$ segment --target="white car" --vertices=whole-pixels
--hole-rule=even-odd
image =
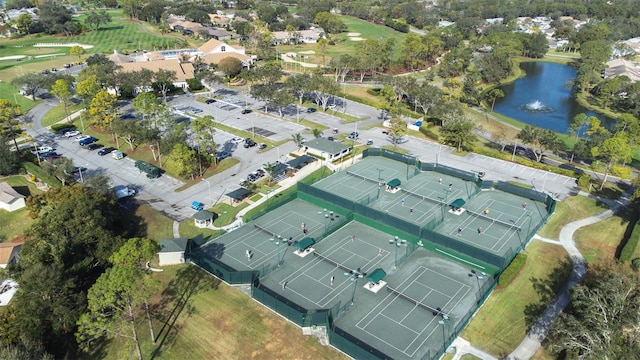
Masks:
[[[245,140],[239,137],[235,137],[230,140],[230,141],[235,144],[238,144],[243,142]]]
[[[78,135],[77,137],[76,135],[75,141],[79,141],[78,142],[82,140],[91,137],[87,135]]]
[[[53,150],[53,148],[49,146],[41,146],[43,147],[39,147],[36,149],[31,151],[34,155],[37,154],[43,154],[54,151]]]
[[[81,134],[80,131],[74,130],[70,131],[65,132],[63,136],[68,138],[80,135]]]

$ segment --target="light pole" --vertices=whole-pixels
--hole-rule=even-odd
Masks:
[[[213,204],[213,201],[211,189],[211,185],[209,180],[202,178],[204,179],[200,179],[208,184],[208,188],[210,200],[211,204]]]
[[[324,227],[324,234],[328,233],[327,232],[327,223],[329,218],[329,214],[325,213],[324,214],[324,220],[325,218],[324,222],[325,226]]]
[[[406,244],[406,240],[402,239],[402,240],[397,237],[399,236],[395,236],[394,239],[389,239],[388,241],[393,247],[394,245],[395,253],[394,264],[393,269],[395,270],[397,267],[397,256],[398,248]]]
[[[355,294],[355,293],[357,286],[357,282],[359,278],[363,278],[363,274],[355,270],[351,270],[350,272],[345,272],[344,275],[348,277],[350,281],[352,281],[354,284],[352,292],[351,303],[352,306],[354,304]]]
[[[440,320],[439,319],[438,324],[442,326],[443,336],[443,355],[446,351],[446,343],[445,326],[445,322],[444,320]]]
[[[380,169],[376,168],[376,169],[378,172],[378,193],[377,197],[379,197],[380,193],[381,186],[381,172],[383,172],[383,169]]]
[[[479,275],[476,271],[477,270],[472,269],[471,272],[472,275],[476,278],[478,286],[478,294],[480,299],[481,290],[482,288],[480,282],[482,280],[484,280],[487,274],[485,272],[481,272]]]

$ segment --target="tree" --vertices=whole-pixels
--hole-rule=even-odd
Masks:
[[[326,50],[328,45],[328,41],[324,38],[322,38],[317,41],[317,47],[320,54],[322,58],[322,64],[320,65],[324,66],[325,64]]]
[[[547,347],[551,352],[568,359],[634,359],[640,351],[640,344],[637,340],[640,335],[640,315],[637,305],[640,301],[640,290],[637,272],[633,272],[624,264],[609,261],[599,264],[591,264],[583,282],[574,286],[570,294],[570,304],[552,325],[547,340]]]
[[[625,163],[631,161],[632,157],[632,150],[628,140],[628,135],[623,131],[617,133],[612,137],[604,140],[601,146],[592,148],[591,152],[595,159],[596,158],[602,159],[607,162],[605,173],[603,180],[599,189],[602,190],[606,182],[612,165],[622,162]]]
[[[160,69],[155,75],[155,79],[154,86],[158,88],[163,97],[164,104],[167,102],[167,93],[174,87],[173,83],[177,78],[175,72],[168,70]]]
[[[315,129],[312,129],[312,133],[315,139],[316,138],[321,138],[323,133],[323,131],[317,128],[313,128]]]
[[[292,140],[293,140],[295,145],[299,148],[302,146],[304,139],[300,133],[297,133],[292,135]]]
[[[328,102],[332,95],[338,94],[340,90],[339,85],[330,78],[324,76],[320,73],[314,73],[311,79],[311,87],[313,91],[313,95],[315,96],[315,102],[323,108],[323,111],[326,111],[329,105]]]
[[[234,57],[226,57],[219,62],[217,69],[225,74],[228,79],[232,79],[236,77],[243,70],[243,66],[242,62],[238,59]]]
[[[545,151],[552,151],[558,149],[560,145],[560,143],[556,135],[552,130],[539,128],[531,125],[527,125],[518,133],[517,137],[525,143],[530,146],[536,158],[536,162],[540,162]]]
[[[19,32],[23,34],[30,34],[31,30],[35,25],[30,15],[26,14],[20,14],[16,20],[15,25]]]
[[[74,170],[73,159],[62,157],[51,162],[43,162],[42,167],[48,174],[54,176],[61,181],[62,185],[65,186],[67,182],[73,179],[72,174],[73,168]]]
[[[581,113],[574,116],[568,128],[569,134],[573,135],[575,141],[570,161],[572,164],[576,151],[576,147],[579,143],[580,134],[584,129],[588,122],[588,118],[586,114]]]
[[[214,135],[216,131],[214,124],[214,118],[209,115],[199,117],[191,121],[190,126],[196,137],[198,155],[198,161],[200,169],[200,176],[203,176],[203,170],[201,165],[202,161],[201,153],[202,153],[215,155],[216,149],[216,144],[214,139]]]
[[[17,77],[11,81],[11,84],[17,87],[26,95],[31,96],[33,101],[36,101],[36,96],[40,90],[45,88],[45,76],[41,74],[35,73],[30,73]]]
[[[188,176],[193,178],[198,169],[198,164],[195,151],[184,144],[176,144],[168,156],[167,159],[166,167],[168,171],[173,172],[181,176]]]
[[[496,83],[506,78],[511,74],[512,66],[512,62],[509,57],[509,55],[505,52],[495,50],[479,58],[476,65],[481,69],[482,79],[489,83]]]
[[[456,147],[458,152],[462,151],[463,147],[471,145],[475,140],[474,132],[477,128],[476,124],[471,120],[465,117],[461,117],[455,120],[447,122],[442,126],[441,131],[444,143],[449,144]]]
[[[92,74],[85,79],[77,83],[76,88],[76,93],[79,97],[83,99],[83,101],[87,108],[91,101],[94,97],[102,88],[100,84],[96,75]]]
[[[407,124],[399,117],[394,117],[390,120],[390,124],[389,135],[393,143],[395,149],[397,145],[402,138],[407,132]]]
[[[132,103],[133,109],[143,115],[143,120],[147,121],[151,118],[155,118],[155,115],[159,113],[163,107],[161,101],[157,98],[155,94],[151,92],[145,92],[138,94]],[[151,122],[155,126],[155,122]]]
[[[312,79],[310,75],[306,73],[301,74],[296,74],[288,77],[285,81],[284,85],[288,90],[293,92],[295,97],[297,98],[299,104],[303,104],[304,95],[311,91],[312,85]]]
[[[72,97],[71,84],[67,81],[63,79],[58,79],[53,85],[51,90],[51,94],[57,97],[63,105],[66,115],[67,121],[70,121],[68,109],[68,100]]]
[[[20,165],[20,159],[18,151],[12,151],[11,147],[8,143],[8,138],[2,134],[0,134],[0,176],[12,175],[17,173]]]
[[[491,112],[495,111],[494,110],[495,101],[499,98],[504,98],[505,94],[501,89],[495,88],[490,91],[487,95],[487,99],[491,101]]]
[[[117,117],[115,106],[117,100],[115,96],[104,90],[100,90],[93,98],[90,103],[88,111],[91,122],[104,130],[110,128]]]
[[[314,19],[314,23],[318,24],[324,31],[330,34],[336,34],[346,30],[346,24],[336,15],[332,14],[328,12],[321,12],[316,15]]]
[[[20,106],[9,101],[10,100],[0,99],[0,135],[10,135],[13,140],[15,147],[17,153],[19,150],[18,145],[16,139],[16,133],[19,129],[19,123],[18,118],[22,113]]]
[[[70,55],[75,56],[77,56],[79,61],[81,60],[81,56],[85,54],[85,49],[82,47],[77,45],[70,48]]]

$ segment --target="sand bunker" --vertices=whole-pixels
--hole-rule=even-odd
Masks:
[[[359,37],[358,37],[350,37],[349,39],[352,41],[362,41],[366,39]]]
[[[39,43],[32,46],[37,47],[68,47],[79,46],[83,48],[84,49],[89,49],[94,47],[95,46],[91,45],[76,43],[70,43],[66,44],[60,43]]]
[[[347,34],[347,36],[352,37],[356,37],[361,35],[361,33],[351,32]]]
[[[299,54],[315,54],[315,51],[313,50],[308,50],[304,51],[300,51]]]
[[[12,55],[14,56],[10,56],[0,57],[0,61],[3,60],[14,60],[21,59],[27,57],[24,55]]]

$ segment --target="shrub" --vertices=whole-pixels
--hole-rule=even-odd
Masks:
[[[197,91],[202,89],[205,87],[201,84],[200,80],[193,78],[186,80],[189,90],[193,91]]]
[[[583,174],[578,179],[577,185],[580,187],[586,188],[590,184],[591,178],[588,174]]]
[[[640,243],[640,224],[636,223],[630,236],[623,248],[620,254],[619,261],[630,261],[635,253],[639,243]]]
[[[611,174],[620,178],[625,179],[631,179],[632,177],[632,172],[630,168],[626,166],[618,165],[612,165],[610,171],[611,169]]]
[[[506,287],[518,274],[522,268],[526,264],[527,254],[519,253],[513,260],[510,264],[502,273],[499,278],[498,285],[501,287]]]
[[[382,88],[369,88],[365,91],[369,94],[375,96],[379,96],[381,89]]]
[[[427,126],[424,125],[419,128],[419,130],[420,132],[427,137],[437,142],[439,141],[439,136],[430,130],[429,130]]]

